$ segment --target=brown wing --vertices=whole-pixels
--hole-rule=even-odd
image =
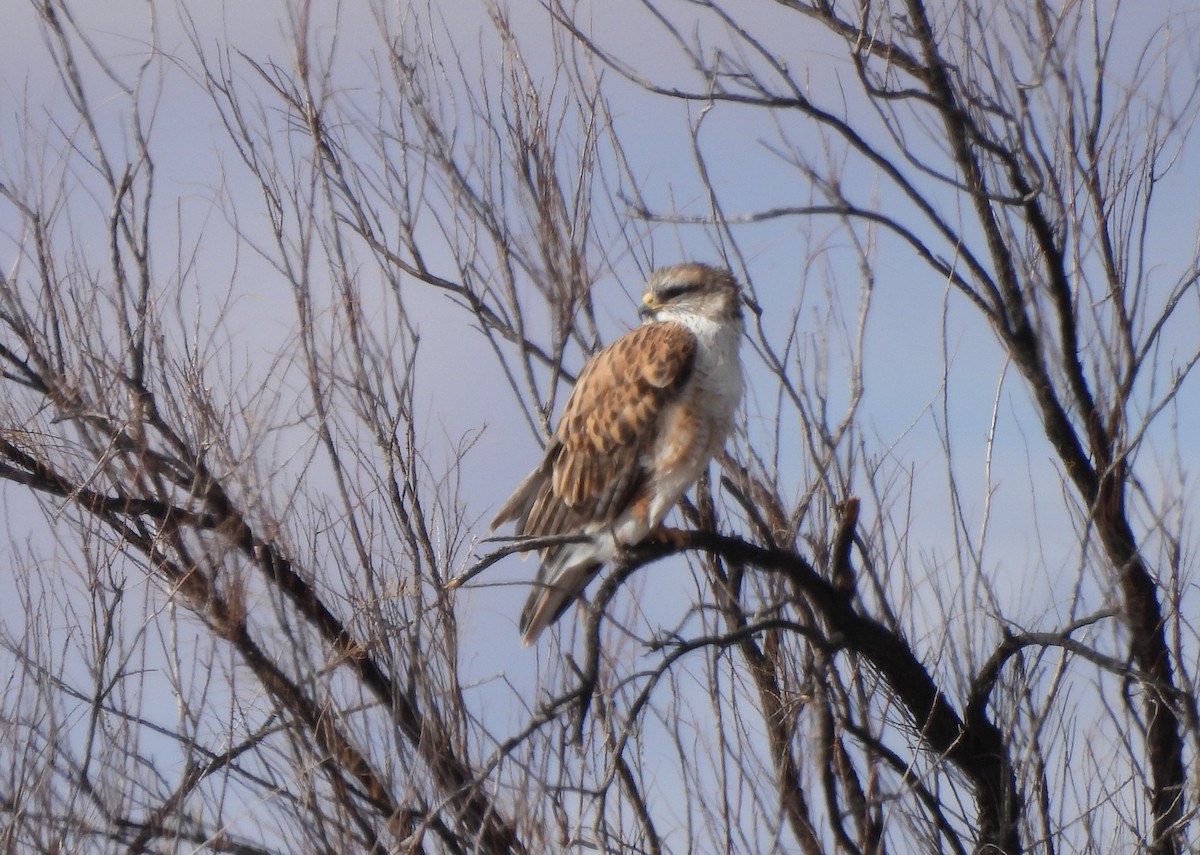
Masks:
[[[594,356],[581,373],[541,464],[522,484],[498,514],[493,526],[511,519],[517,520],[517,534],[532,536],[579,532],[592,524],[613,522],[646,476],[640,461],[657,434],[656,425],[664,406],[676,397],[692,369],[697,344],[692,333],[681,324],[666,322],[636,328]]]

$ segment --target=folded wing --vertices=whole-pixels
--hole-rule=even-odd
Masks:
[[[665,321],[636,328],[594,356],[585,366],[563,410],[563,415],[538,467],[526,478],[497,514],[491,527],[515,520],[517,536],[581,534],[593,535],[588,542],[551,547],[541,552],[542,563],[521,619],[522,640],[528,645],[566,610],[617,547],[610,532],[630,514],[644,513],[649,493],[647,461],[659,439],[664,413],[676,401],[692,370],[696,351],[695,337],[684,325]]]

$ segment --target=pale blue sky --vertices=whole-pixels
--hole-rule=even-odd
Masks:
[[[860,420],[874,449],[888,451],[898,471],[915,471],[921,501],[913,521],[914,540],[933,554],[948,547],[947,519],[940,508],[944,477],[936,436],[942,369],[942,305],[950,303],[948,346],[954,360],[950,378],[954,411],[951,432],[970,507],[982,506],[982,454],[1003,359],[983,321],[894,241],[885,236],[879,241],[875,290],[868,328],[866,395]],[[233,237],[217,190],[225,167],[242,229],[261,213],[254,187],[242,186],[210,106],[186,75],[164,62],[162,100],[155,121],[157,178],[164,217],[180,211],[184,246],[199,245],[200,312],[205,292],[236,294],[230,327],[235,363],[245,363],[251,389],[255,364],[274,351],[292,327],[291,313],[277,309],[287,289],[245,245],[233,255]],[[428,438],[432,446],[487,428],[466,473],[471,512],[485,517],[536,458],[538,452],[489,360],[488,347],[465,327],[464,316],[441,297],[414,290],[409,299],[422,334],[425,363],[444,366],[436,381],[426,378]],[[804,282],[813,295],[800,322],[803,333],[821,339],[822,288],[833,287],[851,315],[858,298],[859,280],[840,237],[822,248],[821,264],[808,266],[815,247],[804,220],[741,229],[756,288],[768,310],[787,305],[773,296],[793,293]],[[704,214],[705,205],[686,146],[687,114],[683,108],[650,99],[627,86],[615,87],[614,108],[640,189],[657,211]],[[1027,512],[1031,478],[1036,491],[1057,489],[1058,479],[1032,417],[1023,385],[1013,376],[1004,384],[995,452],[994,501],[1005,510],[992,521],[1014,558],[1013,576],[1021,579],[1034,547]],[[703,127],[716,184],[731,215],[780,204],[804,203],[810,194],[802,178],[782,166],[764,143],[778,144],[773,129],[759,116],[718,110]],[[0,36],[0,107],[9,118],[20,112],[22,100],[52,112],[63,106],[28,4],[19,4]],[[225,4],[192,8],[191,13],[215,46],[221,38],[258,59],[288,60],[282,4]],[[115,66],[131,71],[145,51],[146,4],[129,0],[86,9],[88,29]],[[838,76],[848,73],[812,34],[775,8],[746,14],[780,17],[778,49],[805,67],[804,81],[817,90],[842,89]],[[372,86],[365,58],[375,46],[371,16],[343,5],[338,35],[343,45],[337,80],[348,87]],[[611,337],[635,321],[632,299],[640,288],[637,266],[627,262],[621,280],[599,282],[596,300]],[[670,263],[683,256],[713,258],[712,241],[700,228],[663,226],[656,231],[654,263]],[[653,67],[673,61],[649,27],[621,21],[623,58]],[[1162,223],[1162,280],[1180,275],[1167,241],[1189,249],[1195,224],[1182,218]],[[190,55],[172,10],[157,19],[164,49]],[[503,626],[521,595],[515,590],[478,607]],[[478,21],[476,6],[454,6],[446,25],[460,33]],[[12,134],[4,137],[3,157],[10,175],[22,169]],[[527,60],[550,75],[549,52],[540,57],[538,40],[527,39]],[[122,105],[99,102],[98,113],[119,134]],[[521,579],[531,568],[508,561],[500,575]],[[1196,153],[1188,150],[1175,172],[1192,176]],[[593,21],[602,39],[614,20],[597,10]],[[1169,189],[1186,202],[1195,182],[1182,180]],[[1196,393],[1190,387],[1181,401],[1185,412],[1195,406]],[[861,175],[862,191],[871,194],[874,177]],[[507,635],[489,619],[487,635]],[[787,131],[802,138],[806,130],[793,122]],[[317,15],[329,15],[333,6],[317,3]],[[327,24],[313,30],[323,40],[331,33]],[[1184,445],[1184,458],[1194,458],[1196,448]],[[751,429],[764,415],[750,411]],[[768,317],[769,330],[783,319]]]
[[[941,445],[943,350],[952,356],[949,376],[954,464],[968,518],[977,523],[988,493],[992,504],[990,568],[1007,613],[1039,630],[1061,624],[1076,575],[1077,539],[1063,510],[1061,477],[1034,417],[1022,379],[1011,369],[1001,388],[990,483],[985,483],[984,454],[1005,362],[983,319],[895,240],[878,240],[873,301],[867,323],[866,392],[859,419],[867,449],[895,479],[913,475],[907,549],[928,576],[913,578],[915,625],[938,631],[919,615],[935,618],[963,581],[955,561]],[[163,62],[161,102],[154,125],[159,208],[165,220],[158,261],[169,271],[177,214],[184,249],[197,248],[197,268],[183,289],[207,318],[212,295],[235,295],[227,329],[232,359],[251,394],[293,325],[288,286],[232,232],[228,204],[235,206],[240,228],[251,233],[263,227],[262,202],[234,160],[208,100],[181,69]],[[413,288],[405,300],[422,336],[421,421],[431,460],[448,458],[461,437],[484,431],[464,467],[462,489],[480,538],[492,511],[538,458],[538,449],[488,349],[463,312],[440,295]],[[844,240],[818,221],[788,220],[738,231],[772,333],[782,336],[795,292],[808,288],[798,325],[813,345],[838,340],[822,323],[831,299],[852,320],[862,284]],[[544,641],[536,650],[521,650],[515,624],[533,563],[509,559],[485,576],[478,591],[461,596],[464,672],[487,692],[502,672],[525,698],[532,698],[558,648]],[[623,86],[608,72],[614,109],[640,191],[658,212],[703,215],[707,209],[687,146],[688,111]],[[763,145],[779,141],[764,117],[720,109],[705,119],[703,135],[728,215],[810,201],[809,187]],[[0,120],[9,125],[27,104],[35,118],[65,108],[28,4],[19,3],[0,30]],[[1181,156],[1164,188],[1182,214],[1156,220],[1150,287],[1163,287],[1181,277],[1194,256],[1200,148],[1194,144]],[[1177,490],[1185,503],[1197,497],[1189,479],[1200,452],[1194,413],[1200,412],[1200,391],[1193,380],[1178,399],[1176,433],[1170,411],[1153,430],[1155,463],[1139,470],[1148,493]],[[224,38],[257,60],[288,61],[280,3],[190,3],[202,31],[215,43]],[[851,71],[792,16],[768,4],[749,7],[746,15],[779,18],[778,47],[818,92],[842,91]],[[119,0],[87,7],[97,44],[118,67],[132,69],[144,53],[146,3]],[[378,49],[371,17],[353,4],[341,4],[339,83],[371,100],[370,53]],[[597,283],[595,300],[608,338],[636,322],[635,299],[641,285],[635,259],[621,261],[619,282],[611,276]],[[666,606],[653,612],[667,625],[700,596],[681,561],[646,570],[634,584]],[[667,67],[673,61],[647,24],[636,26],[596,8],[594,22],[602,40],[619,26],[626,60]],[[711,236],[696,226],[660,226],[653,235],[653,263],[715,258]],[[750,360],[749,442],[757,448],[770,442],[773,395],[760,367]],[[0,487],[9,526],[44,538],[42,521],[23,491]],[[46,152],[22,152],[16,135],[0,133],[0,168],[6,181]],[[193,62],[171,10],[160,17],[162,46]],[[442,12],[459,35],[479,25],[476,3]],[[1164,340],[1164,352],[1185,355],[1197,329],[1179,323]],[[0,260],[11,270],[15,236],[8,213],[0,213]],[[530,37],[525,42],[529,64],[551,75],[549,45]],[[109,133],[120,134],[124,105],[117,99],[96,104]],[[859,194],[887,193],[875,175],[854,173],[847,180]],[[1195,81],[1196,52],[1185,52],[1176,71],[1182,91]],[[518,706],[492,710],[499,730],[522,721]],[[782,449],[782,470],[804,472],[799,451]],[[842,400],[836,359],[829,380],[834,411]],[[788,134],[809,140],[802,122],[788,118]],[[1104,605],[1103,593],[1093,592],[1091,608]],[[16,544],[5,544],[0,554],[10,560]],[[537,15],[527,11],[517,24],[527,26]],[[321,15],[334,5],[316,3]]]

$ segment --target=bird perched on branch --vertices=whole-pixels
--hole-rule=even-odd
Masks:
[[[658,529],[667,513],[703,473],[730,433],[744,387],[739,352],[743,329],[740,288],[729,271],[690,262],[658,270],[650,276],[640,312],[645,322],[593,356],[582,370],[540,464],[518,487],[492,521],[492,528],[515,520],[517,536],[584,535],[584,541],[554,545],[541,551],[541,565],[519,623],[523,641],[528,646],[569,607],[605,563],[611,561],[622,547],[638,544]]]

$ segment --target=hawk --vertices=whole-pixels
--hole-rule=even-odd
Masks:
[[[640,312],[645,322],[593,356],[582,369],[540,463],[501,508],[490,527],[514,521],[517,536],[584,535],[587,540],[550,547],[540,552],[541,565],[519,624],[525,646],[562,615],[605,563],[611,561],[622,547],[636,545],[657,529],[666,515],[705,470],[711,458],[723,448],[744,390],[739,350],[743,329],[740,288],[729,271],[694,262],[657,270],[650,275]]]

